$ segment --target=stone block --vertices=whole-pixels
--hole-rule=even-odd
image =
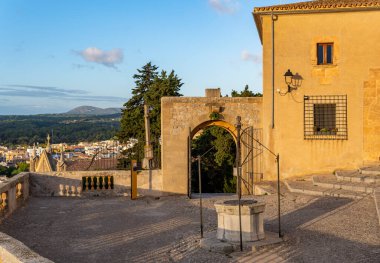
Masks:
[[[205,92],[205,96],[209,98],[212,97],[221,97],[221,93],[220,88],[209,88],[211,89],[206,89]]]

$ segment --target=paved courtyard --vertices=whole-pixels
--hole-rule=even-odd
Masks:
[[[254,252],[233,253],[227,256],[202,250],[199,246],[199,200],[195,199],[189,200],[184,197],[168,197],[157,199],[145,197],[133,202],[127,198],[106,198],[96,197],[88,199],[58,198],[43,198],[31,197],[27,205],[2,222],[0,230],[16,238],[41,255],[56,262],[286,262],[378,262],[380,255],[380,230],[372,196],[357,200],[307,196],[285,192],[282,197],[283,215],[282,220],[286,241]],[[221,195],[208,195],[204,202],[205,208],[204,213],[205,231],[216,230],[216,214],[212,205],[218,199],[236,197]],[[277,231],[276,211],[277,207],[275,194],[259,197],[267,202],[265,227],[267,231]]]

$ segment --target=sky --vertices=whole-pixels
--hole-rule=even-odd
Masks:
[[[221,88],[223,95],[230,94],[232,90],[242,90],[247,83],[253,92],[262,92],[262,48],[251,12],[255,6],[264,6],[297,1],[276,0],[94,0],[0,0],[0,115],[59,113],[65,112],[77,106],[88,105],[104,108],[111,107],[121,107],[130,97],[134,83],[133,76],[137,70],[150,61],[162,70],[170,71],[174,70],[184,83],[180,92],[185,96],[204,96],[204,88]]]

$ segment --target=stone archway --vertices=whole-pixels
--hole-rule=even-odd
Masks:
[[[208,126],[219,126],[224,128],[230,132],[236,140],[236,131],[234,125],[237,116],[241,116],[241,120],[243,127],[254,127],[258,129],[262,128],[261,124],[262,108],[262,97],[238,97],[234,98],[228,97],[220,97],[220,89],[211,89],[206,91],[206,97],[165,97],[161,99],[161,115],[162,163],[163,191],[168,193],[179,194],[188,194],[189,186],[188,178],[189,164],[188,156],[189,138],[192,138],[196,132]],[[219,116],[217,120],[210,120],[210,113],[218,113]]]
[[[217,126],[223,128],[230,133],[236,143],[237,137],[237,131],[234,125],[223,120],[209,120],[200,124],[193,129],[192,130],[190,134],[190,138],[192,139],[199,131],[212,126]]]
[[[188,138],[188,192],[188,196],[191,197],[192,191],[193,189],[191,183],[192,185],[192,180],[193,176],[192,171],[192,167],[190,163],[190,158],[194,158],[193,157],[191,150],[192,141],[199,131],[201,131],[214,126],[221,128],[228,132],[231,136],[236,146],[237,140],[237,130],[235,126],[223,120],[209,120],[200,124],[193,129],[191,130],[190,135]]]

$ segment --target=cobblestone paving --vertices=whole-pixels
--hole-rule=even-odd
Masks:
[[[229,255],[216,254],[199,248],[199,200],[195,199],[189,200],[184,197],[166,197],[158,200],[148,197],[133,201],[126,198],[92,198],[88,199],[56,198],[31,198],[27,205],[2,222],[0,230],[16,238],[38,253],[56,262],[214,262],[377,262],[380,257],[380,230],[373,200],[370,196],[360,200],[342,199],[323,197],[315,197],[285,192],[282,196],[283,228],[286,239],[283,243],[264,248],[255,252],[236,252]],[[204,213],[205,231],[212,231],[216,229],[216,216],[213,206],[214,202],[222,198],[236,198],[232,196],[223,196],[207,195],[204,201]],[[258,197],[267,201],[265,230],[277,232],[277,200],[275,195]]]

